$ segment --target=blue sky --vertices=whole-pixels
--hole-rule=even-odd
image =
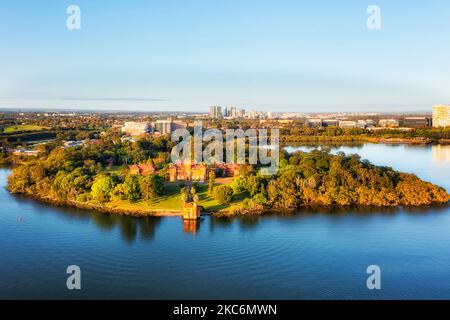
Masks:
[[[268,111],[307,112],[330,111],[390,111],[429,110],[434,103],[450,103],[450,2],[446,0],[416,1],[379,1],[349,0],[345,1],[255,0],[166,0],[156,1],[42,0],[38,1],[0,0],[0,107],[86,108],[146,111],[206,111],[209,105],[234,105]],[[366,9],[371,3],[381,7],[382,27],[379,31],[368,30]],[[66,29],[66,8],[73,3],[81,8],[81,30]]]

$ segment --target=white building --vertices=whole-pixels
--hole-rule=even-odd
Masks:
[[[357,127],[360,128],[366,128],[373,127],[375,125],[375,121],[371,119],[367,119],[365,120],[357,120]]]
[[[322,126],[322,119],[318,118],[317,119],[311,118],[309,119],[307,119],[306,122],[307,126],[311,128],[318,128]]]
[[[151,124],[147,122],[125,122],[123,126],[122,127],[122,132],[132,135],[137,135],[145,133],[150,132],[152,131]]]
[[[162,134],[171,134],[172,130],[172,120],[157,120],[154,124],[155,130],[161,133]]]
[[[339,123],[339,127],[342,128],[356,128],[357,126],[357,122],[355,121],[351,121],[343,120],[345,121],[340,121]]]
[[[450,105],[438,105],[433,107],[433,111],[432,120],[433,127],[450,127]]]
[[[230,112],[229,116],[232,118],[237,118],[238,116],[238,112],[236,107],[232,107],[230,108]]]
[[[326,119],[322,120],[322,126],[327,127],[338,127],[339,125],[339,120],[335,119]]]
[[[400,124],[399,120],[395,119],[383,119],[379,120],[379,125],[380,127],[389,128],[397,128],[401,125]]]
[[[187,123],[183,121],[177,120],[168,119],[166,120],[158,120],[154,123],[154,127],[156,131],[160,132],[162,134],[170,134],[175,130],[181,128],[185,128],[187,127]]]
[[[84,142],[82,141],[63,141],[63,148],[72,148],[82,146],[84,145]]]

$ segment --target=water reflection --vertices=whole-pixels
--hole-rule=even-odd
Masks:
[[[110,231],[117,227],[119,228],[123,240],[130,244],[135,242],[138,238],[145,241],[150,241],[154,239],[157,227],[163,219],[158,217],[139,217],[141,218],[112,214],[108,214],[88,211],[83,213],[90,218],[100,230]],[[70,215],[72,214],[72,210],[65,208],[67,209],[62,211]],[[74,216],[80,217],[79,212]]]
[[[209,218],[210,228],[211,233],[214,233],[215,228],[228,229],[233,227],[236,224],[241,232],[253,230],[266,220],[271,219],[283,220],[287,221],[301,219],[316,216],[323,216],[338,219],[344,217],[349,217],[368,218],[372,216],[382,216],[386,217],[404,213],[411,215],[430,214],[437,214],[447,212],[448,208],[442,205],[441,206],[425,207],[412,207],[408,208],[394,207],[383,208],[367,207],[312,207],[282,212],[278,211],[274,212],[269,212],[262,215],[239,216],[233,217],[213,217]],[[138,239],[146,241],[152,241],[155,237],[156,231],[164,217],[133,217],[114,214],[108,214],[96,212],[85,211],[69,208],[58,208],[58,212],[62,212],[72,218],[83,220],[90,219],[99,229],[110,231],[117,227],[120,229],[120,234],[125,242],[131,244]],[[182,232],[196,236],[200,230],[200,226],[204,219],[197,220],[182,220]],[[167,219],[177,219],[174,216]]]
[[[58,207],[29,198],[24,196],[8,194],[15,202],[32,206],[35,210],[41,214],[53,214],[60,215],[65,218],[78,220],[86,223],[93,222],[101,231],[111,231],[118,227],[123,240],[131,245],[138,239],[149,241],[154,239],[157,227],[162,222],[163,217],[136,217],[123,215],[103,213],[95,211],[81,209],[62,206]],[[196,235],[199,231],[201,220],[183,220],[182,232]]]
[[[115,214],[101,213],[99,212],[68,207],[55,207],[49,204],[43,203],[33,199],[18,195],[10,195],[15,202],[25,205],[31,206],[34,210],[32,210],[41,214],[54,214],[69,219],[87,223],[93,222],[96,227],[100,230],[109,232],[117,228],[119,229],[123,240],[130,244],[136,241],[138,238],[145,241],[149,241],[154,239],[157,227],[163,219],[159,217],[139,217],[141,218]]]
[[[284,144],[280,146],[286,149],[289,148],[294,148],[303,147],[311,149],[317,149],[318,147],[322,147],[336,149],[343,147],[351,147],[359,149],[362,149],[368,143],[358,142],[335,142],[325,141],[321,142],[303,142]]]
[[[411,207],[407,208],[399,207],[378,207],[309,207],[301,208],[296,210],[278,211],[267,212],[263,215],[240,216],[232,217],[212,217],[209,221],[209,230],[212,235],[217,231],[221,231],[225,229],[230,229],[237,225],[241,233],[254,230],[272,220],[289,223],[293,223],[314,217],[319,217],[329,219],[329,221],[337,221],[341,219],[352,219],[357,218],[358,220],[365,219],[369,220],[374,217],[393,218],[401,214],[416,215],[431,215],[447,213],[448,207],[444,205],[438,205],[427,207]]]
[[[90,217],[92,222],[94,222],[96,226],[105,231],[110,231],[117,227],[119,228],[123,240],[130,244],[135,242],[138,238],[145,241],[150,241],[154,239],[157,227],[163,219],[159,217],[140,217],[140,218],[128,216],[87,211],[85,215]],[[72,210],[67,208],[63,211],[70,215]],[[79,213],[75,216],[80,217]]]
[[[200,221],[198,220],[183,220],[183,232],[191,234],[195,236],[199,230],[200,225]]]
[[[432,148],[432,157],[434,161],[439,162],[450,163],[450,145],[433,145]]]

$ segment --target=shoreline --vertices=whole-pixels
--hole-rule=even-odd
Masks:
[[[60,200],[33,195],[25,194],[17,194],[25,197],[30,198],[40,202],[42,202],[55,207],[67,207],[76,208],[88,211],[89,210],[93,210],[101,213],[112,214],[126,215],[136,217],[150,217],[148,216],[159,217],[182,216],[183,212],[182,210],[166,210],[162,209],[158,210],[148,210],[138,209],[128,210],[130,209],[117,208],[107,204],[109,203],[102,204],[88,203],[70,200]]]
[[[339,138],[339,136],[309,136],[305,138],[307,139],[293,140],[280,139],[280,143],[284,145],[288,144],[297,143],[363,143],[386,144],[404,144],[409,145],[413,144],[420,145],[446,145],[450,144],[450,139],[442,139],[435,141],[429,139],[423,138],[376,138],[372,137],[350,136],[342,136],[343,138]]]
[[[318,205],[303,205],[297,208],[288,209],[266,208],[245,208],[228,210],[224,209],[216,211],[208,210],[202,210],[201,216],[209,216],[223,218],[250,216],[259,216],[269,214],[293,214],[297,211],[301,210],[314,211],[333,211],[357,209],[373,210],[400,209],[413,209],[444,208],[450,206],[450,201],[446,203],[434,203],[423,206],[358,206],[352,205],[344,206],[330,205],[332,206]],[[183,210],[166,210],[162,209],[154,210],[130,209],[116,208],[107,204],[86,203],[75,201],[65,201],[53,199],[27,194],[16,194],[18,195],[44,203],[54,207],[63,207],[76,208],[87,211],[92,210],[106,214],[115,214],[129,216],[137,218],[152,217],[183,217]]]

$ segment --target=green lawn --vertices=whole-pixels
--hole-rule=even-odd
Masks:
[[[11,133],[27,131],[39,131],[49,129],[49,128],[44,126],[30,125],[12,125],[14,126],[9,126],[5,128],[4,129],[4,133]]]
[[[147,201],[131,202],[127,200],[110,202],[109,205],[126,210],[149,210],[172,211],[179,211],[183,210],[183,206],[180,195],[180,186],[176,183],[168,183],[166,186],[166,194],[156,200],[148,202]],[[219,205],[216,200],[215,200],[207,194],[207,184],[202,184],[198,193],[199,199],[199,205],[203,207],[206,210],[218,211],[225,209],[238,208],[242,205],[242,201],[245,199],[246,195],[245,193],[238,194],[233,197],[232,203],[223,205]]]

